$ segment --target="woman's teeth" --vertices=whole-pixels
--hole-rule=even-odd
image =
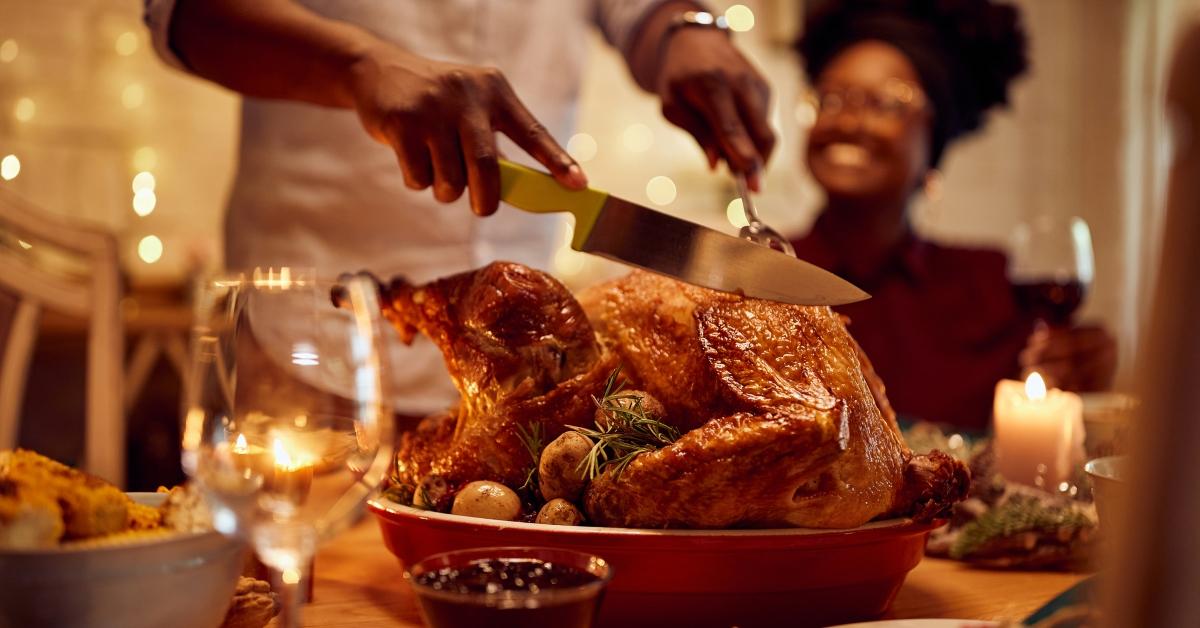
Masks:
[[[846,143],[834,143],[827,146],[824,151],[827,161],[833,165],[837,166],[852,167],[862,167],[866,165],[870,159],[870,155],[868,151],[860,146]]]

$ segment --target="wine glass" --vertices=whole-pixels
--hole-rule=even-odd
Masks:
[[[261,561],[279,574],[283,626],[299,626],[299,598],[318,542],[353,521],[361,512],[361,506],[385,475],[392,461],[394,418],[385,401],[382,376],[385,370],[381,317],[375,281],[359,275],[339,281],[322,280],[310,269],[272,268],[208,280],[197,290],[192,366],[185,394],[183,469],[198,483],[212,507],[214,527],[222,533],[244,537],[255,547]],[[330,298],[336,288],[338,305]]]
[[[1081,304],[1094,279],[1094,257],[1089,227],[1082,218],[1040,215],[1017,225],[1012,234],[1008,273],[1018,303],[1045,324],[1057,327],[1068,326],[1074,313]]]

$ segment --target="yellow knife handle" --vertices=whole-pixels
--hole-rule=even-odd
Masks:
[[[526,211],[536,213],[568,212],[575,216],[575,225],[571,248],[581,251],[608,197],[607,193],[589,188],[582,190],[571,190],[562,186],[548,174],[502,159],[499,161],[501,180],[500,196],[502,201]]]

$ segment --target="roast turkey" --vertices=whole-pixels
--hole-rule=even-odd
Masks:
[[[969,478],[965,466],[946,455],[914,456],[904,444],[881,383],[841,319],[830,308],[787,305],[703,289],[641,271],[585,291],[578,300],[560,283],[547,274],[515,264],[501,262],[418,287],[399,279],[383,289],[385,313],[405,341],[422,332],[439,345],[462,399],[458,406],[403,435],[397,461],[397,481],[416,484],[433,473],[453,485],[483,478],[520,486],[532,462],[523,439],[536,427],[549,439],[571,426],[590,425],[606,380],[619,363],[629,387],[645,391],[662,403],[664,420],[682,433],[675,443],[637,457],[618,474],[610,470],[591,481],[584,495],[585,512],[593,524],[646,528],[806,527],[847,529],[881,517],[906,516],[928,520],[964,497]]]

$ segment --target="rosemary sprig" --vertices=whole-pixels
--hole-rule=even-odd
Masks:
[[[527,472],[525,481],[518,490],[521,491],[528,490],[535,494],[538,493],[538,469],[541,453],[544,447],[544,426],[539,422],[531,425],[528,431],[522,426],[518,424],[517,429],[523,444],[531,459],[531,464]]]
[[[574,426],[568,427],[590,439],[593,445],[580,465],[580,472],[589,480],[594,479],[612,467],[615,479],[639,455],[657,450],[673,443],[681,437],[679,431],[656,416],[645,407],[643,395],[632,392],[623,392],[624,382],[619,380],[620,369],[619,365],[609,376],[602,397],[592,399],[603,414],[604,424],[596,423],[596,429]]]

